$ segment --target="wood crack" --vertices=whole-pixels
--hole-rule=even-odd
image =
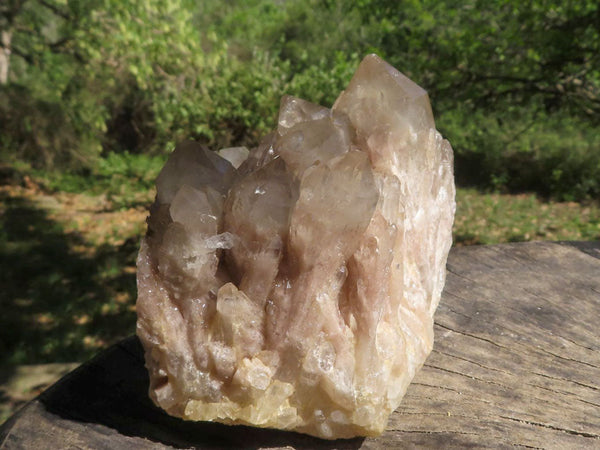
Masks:
[[[578,343],[578,342],[572,340],[561,335],[555,335],[558,337],[565,340],[570,343],[577,346],[587,350],[589,350],[595,352],[599,350],[586,346]]]
[[[459,312],[452,308],[447,304],[445,303],[441,303],[439,307],[440,308],[444,308],[448,310],[453,313],[472,320],[472,316]],[[444,292],[444,296],[451,296],[460,300],[464,302],[469,300],[467,299],[451,292]]]
[[[532,446],[524,444],[510,443],[510,445],[518,447],[529,448],[529,449],[542,450],[545,448],[541,447]]]
[[[543,348],[544,347],[524,343],[522,342],[514,342],[514,347],[518,346],[523,347],[532,351],[541,352],[566,361],[574,362],[588,366],[594,369],[600,369],[599,367],[591,363],[567,357],[561,356]],[[462,335],[483,341],[513,353],[518,353],[514,349],[500,344],[492,340],[474,334],[461,331],[440,323],[439,318],[435,322],[436,325],[443,329]],[[510,333],[515,333],[512,329],[496,323],[497,328],[503,329]],[[561,336],[555,335],[559,338],[564,338]],[[588,348],[582,345],[579,347]]]
[[[508,416],[498,416],[504,419],[513,421],[527,424],[533,426],[559,431],[578,436],[589,438],[600,439],[600,435],[586,432],[573,430],[542,423],[530,421],[530,420],[516,418]]]
[[[562,360],[573,362],[591,367],[595,369],[600,369],[600,367],[596,366],[593,364],[582,361],[576,359],[564,357],[547,350],[541,347],[537,347],[538,350],[542,352],[550,355]]]
[[[466,358],[455,355],[448,353],[442,351],[434,348],[432,351],[449,357],[458,359],[472,364],[484,369],[493,371],[498,372],[509,375],[514,375],[513,373],[505,371],[500,369],[489,367],[474,361],[470,360]]]
[[[427,387],[440,389],[449,391],[462,395],[462,392],[455,389],[444,386],[434,385],[424,383],[420,382],[413,382],[410,384],[417,386],[423,386]]]
[[[462,331],[454,329],[448,326],[444,325],[439,322],[436,321],[435,324],[440,327],[458,334],[462,335],[486,342],[504,350],[513,351],[509,348],[501,345],[489,339],[479,336]]]
[[[459,414],[454,414],[441,412],[439,413],[428,412],[424,412],[418,411],[420,412],[401,412],[400,415],[416,415],[437,416],[448,417],[459,418],[464,419],[475,420],[478,418],[476,417],[467,415]]]
[[[454,271],[452,267],[449,265],[447,265],[447,272],[467,281],[475,285],[477,284],[477,282],[469,278],[458,272]]]
[[[592,402],[581,399],[575,394],[571,392],[557,390],[542,386],[531,383],[524,383],[527,385],[539,389],[550,392],[557,395],[574,397],[574,400],[586,404],[596,407],[600,407],[600,404],[596,404]],[[563,401],[558,400],[556,403],[558,405],[562,405],[564,402],[564,398]]]
[[[478,436],[479,434],[475,432],[471,432],[456,430],[406,430],[395,428],[390,431],[404,433],[408,433],[431,434],[450,434],[469,435]]]
[[[600,391],[600,388],[595,386],[590,385],[570,379],[559,377],[553,377],[553,376],[537,372],[531,372],[537,375],[538,375],[549,379],[568,382],[584,387],[591,389],[595,391]]]
[[[509,387],[497,382],[486,380],[470,375],[448,369],[430,364],[426,363],[425,362],[424,366],[439,370],[445,372],[457,375],[474,380],[484,383],[489,384],[496,385],[506,390],[512,389]]]

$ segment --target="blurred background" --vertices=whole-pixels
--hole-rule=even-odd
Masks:
[[[600,240],[600,6],[596,0],[488,0],[242,0],[1,0],[0,13],[0,421],[66,371],[135,330],[135,258],[148,207],[154,198],[153,181],[177,141],[191,137],[214,148],[254,144],[275,125],[280,96],[289,93],[330,107],[366,53],[375,52],[429,91],[438,128],[454,147],[458,190],[454,245],[464,245],[535,240]]]

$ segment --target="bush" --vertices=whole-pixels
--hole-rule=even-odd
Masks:
[[[93,166],[101,151],[98,137],[88,130],[82,132],[78,128],[78,124],[63,103],[43,98],[37,97],[25,86],[14,85],[9,87],[0,87],[0,155],[4,161],[25,160],[37,168],[70,167],[77,168]]]
[[[455,151],[455,172],[458,183],[463,186],[473,186],[486,189],[514,192],[533,191],[543,196],[566,200],[596,199],[600,197],[600,130],[584,120],[559,114],[533,113],[519,109],[511,114],[503,112],[494,115],[458,109],[441,115],[438,119],[438,127],[451,142]]]
[[[15,48],[9,84],[0,89],[0,144],[3,158],[23,158],[35,166],[94,171],[100,157],[115,152],[163,155],[182,139],[192,138],[214,147],[254,145],[262,134],[274,127],[280,96],[290,93],[330,107],[365,53],[376,52],[429,91],[439,128],[452,142],[456,155],[456,175],[461,184],[504,190],[530,190],[560,198],[585,199],[600,195],[598,183],[600,96],[600,30],[595,26],[600,5],[592,0],[567,3],[556,0],[525,2],[440,1],[402,2],[387,0],[230,1],[152,0],[143,3],[126,0],[68,1],[56,12],[38,0],[25,2],[13,21],[0,9],[0,18],[13,27]]]

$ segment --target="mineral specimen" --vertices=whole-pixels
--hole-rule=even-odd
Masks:
[[[407,386],[431,350],[433,341],[432,318],[442,291],[454,212],[453,156],[449,143],[436,131],[427,92],[373,54],[364,59],[350,83],[331,110],[291,96],[282,98],[277,130],[250,152],[242,148],[225,149],[215,153],[192,141],[178,145],[157,179],[157,195],[138,257],[137,333],[144,347],[152,400],[170,414],[184,418],[294,430],[329,439],[382,433],[390,413],[399,405]]]

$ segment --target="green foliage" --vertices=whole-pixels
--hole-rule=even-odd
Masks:
[[[455,147],[457,176],[462,184],[502,190],[534,190],[544,195],[575,199],[600,197],[600,5],[592,0],[574,2],[552,1],[414,0],[295,0],[285,1],[150,0],[143,2],[111,0],[11,0],[12,9],[0,7],[0,26],[13,31],[13,46],[9,83],[0,87],[0,153],[3,158],[22,158],[39,167],[95,168],[111,152],[164,154],[183,138],[193,138],[214,147],[255,144],[259,137],[274,126],[278,104],[282,94],[292,94],[330,106],[366,53],[376,52],[430,91],[439,128]]]
[[[549,114],[542,111],[533,111],[525,109],[514,109],[511,114],[492,115],[480,110],[468,111],[458,109],[440,115],[438,122],[443,133],[450,138],[455,150],[455,174],[460,185],[468,186],[488,187],[495,190],[512,191],[535,191],[543,196],[566,200],[574,200],[600,197],[600,133],[597,127],[583,119],[555,113]]]
[[[24,173],[29,173],[43,184],[44,188],[52,192],[62,192],[95,196],[104,195],[115,210],[142,206],[147,207],[147,192],[152,190],[157,176],[166,161],[164,156],[137,155],[126,152],[117,153],[111,152],[99,160],[92,170],[82,172],[21,169]]]
[[[495,193],[481,193],[476,190],[458,188],[457,193],[457,207],[453,231],[453,240],[455,245],[491,244],[507,242],[542,240],[556,241],[565,240],[577,241],[584,240],[600,240],[600,208],[596,205],[567,202],[546,202],[531,194],[510,195]]]

